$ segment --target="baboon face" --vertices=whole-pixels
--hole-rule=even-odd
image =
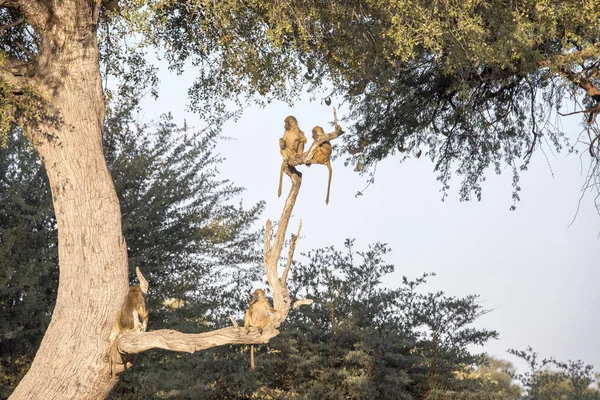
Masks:
[[[284,129],[287,130],[291,130],[298,127],[296,126],[298,126],[296,118],[292,116],[289,116],[285,118],[284,123]]]
[[[260,289],[256,289],[253,293],[253,302],[256,302],[264,298],[265,298],[265,294],[264,290]]]

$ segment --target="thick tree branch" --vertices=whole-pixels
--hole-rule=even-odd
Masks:
[[[159,330],[147,332],[130,332],[124,333],[119,337],[118,348],[120,353],[127,354],[137,354],[152,349],[162,349],[174,351],[192,353],[218,346],[230,344],[255,344],[266,343],[273,337],[280,333],[275,329],[265,329],[261,335],[257,330],[251,330],[247,335],[243,329],[232,327],[229,327],[204,333],[194,334],[189,334],[183,333],[173,330]]]

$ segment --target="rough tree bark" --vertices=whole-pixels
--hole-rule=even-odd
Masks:
[[[115,317],[128,286],[127,248],[122,234],[120,206],[103,154],[101,140],[105,106],[102,92],[96,28],[101,0],[0,0],[0,7],[9,7],[19,11],[25,21],[34,28],[40,39],[38,53],[29,61],[6,58],[0,65],[0,81],[9,86],[16,102],[29,96],[29,106],[6,108],[31,140],[47,171],[58,228],[58,247],[60,278],[57,300],[51,322],[29,371],[9,399],[104,399],[116,383],[109,375],[109,338]],[[118,343],[121,353],[138,353],[155,347],[191,352],[223,344],[240,343],[264,343],[277,334],[277,328],[286,317],[292,305],[283,279],[278,278],[277,268],[289,220],[300,186],[301,178],[293,166],[310,161],[318,144],[335,137],[342,132],[337,128],[335,133],[320,138],[308,152],[290,161],[286,172],[292,179],[293,184],[284,208],[272,248],[270,244],[271,225],[269,220],[265,248],[265,262],[268,280],[274,295],[274,306],[278,310],[261,336],[254,330],[247,335],[234,327],[196,335],[187,335],[172,331],[122,334]],[[301,299],[293,307],[309,302]],[[32,104],[44,107],[32,111]]]
[[[25,0],[7,2],[21,10],[40,35],[41,41],[38,54],[24,83],[49,100],[44,118],[34,124],[29,118],[20,122],[42,160],[48,175],[58,227],[58,247],[60,278],[57,300],[51,322],[29,371],[12,395],[10,399],[97,399],[106,397],[114,385],[107,371],[108,337],[112,328],[112,320],[127,289],[127,250],[122,234],[120,206],[102,151],[101,138],[104,116],[104,106],[95,29],[99,4],[85,0],[63,0],[53,3]]]

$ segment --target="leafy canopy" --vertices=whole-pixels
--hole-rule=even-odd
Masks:
[[[191,108],[203,114],[225,113],[227,101],[242,103],[242,98],[258,94],[260,99],[293,101],[304,88],[327,100],[332,96],[349,105],[353,125],[351,135],[346,135],[347,162],[356,163],[358,169],[374,165],[385,157],[398,155],[400,159],[425,154],[433,161],[445,191],[453,174],[462,175],[461,198],[480,197],[484,171],[491,168],[498,174],[507,166],[514,173],[514,199],[518,200],[518,176],[536,150],[545,144],[556,150],[574,149],[576,141],[566,135],[558,112],[566,107],[570,110],[591,109],[584,115],[589,137],[578,138],[589,146],[593,157],[597,156],[597,126],[591,123],[599,110],[600,92],[597,87],[600,70],[600,6],[597,1],[585,0],[568,2],[557,0],[382,1],[378,0],[329,2],[313,1],[226,1],[134,1],[122,1],[124,24],[145,38],[144,45],[166,49],[164,56],[177,71],[195,67],[199,75],[190,90]]]
[[[563,1],[559,0],[418,0],[304,1],[123,0],[103,2],[99,31],[103,75],[118,77],[120,94],[132,94],[131,88],[145,86],[156,96],[157,72],[147,53],[156,49],[175,71],[194,70],[197,77],[189,89],[190,107],[216,126],[235,113],[249,98],[264,104],[274,99],[292,102],[307,88],[315,98],[336,98],[350,107],[348,116],[354,124],[342,150],[349,152],[347,160],[365,172],[385,157],[396,155],[401,159],[425,154],[433,161],[445,191],[453,174],[462,176],[460,198],[480,197],[484,170],[491,168],[499,174],[506,166],[514,172],[514,197],[518,199],[518,172],[526,167],[531,155],[543,145],[571,150],[577,141],[568,139],[557,112],[566,107],[571,111],[587,109],[584,119],[589,136],[579,138],[589,146],[593,157],[598,156],[598,131],[595,122],[600,94],[597,87],[600,70],[600,5],[594,0]],[[35,74],[40,35],[31,21],[19,22],[22,15],[16,7],[0,6],[0,19],[4,32],[0,37],[0,59],[7,72],[16,68]],[[2,73],[0,127],[6,128],[18,113],[39,119],[40,100],[14,88],[18,82]]]

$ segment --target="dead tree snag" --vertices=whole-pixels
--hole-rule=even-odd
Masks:
[[[334,132],[321,136],[313,142],[308,151],[289,159],[285,168],[285,173],[291,178],[292,186],[285,202],[276,232],[271,243],[272,222],[267,219],[264,243],[264,262],[266,275],[273,298],[273,306],[276,311],[272,314],[269,322],[260,334],[257,330],[252,330],[247,334],[234,321],[234,326],[197,334],[187,334],[172,330],[161,330],[146,332],[125,332],[118,337],[117,349],[124,356],[136,354],[155,348],[192,353],[197,351],[228,344],[263,344],[279,334],[279,326],[287,318],[289,311],[303,305],[312,304],[312,299],[300,299],[293,303],[289,295],[286,283],[291,266],[297,241],[300,237],[301,223],[296,234],[292,234],[289,248],[287,261],[281,278],[278,273],[278,265],[284,245],[288,225],[302,182],[302,177],[295,167],[301,164],[310,164],[318,147],[325,141],[331,141],[344,132],[338,125],[334,108],[334,116],[335,128]]]

